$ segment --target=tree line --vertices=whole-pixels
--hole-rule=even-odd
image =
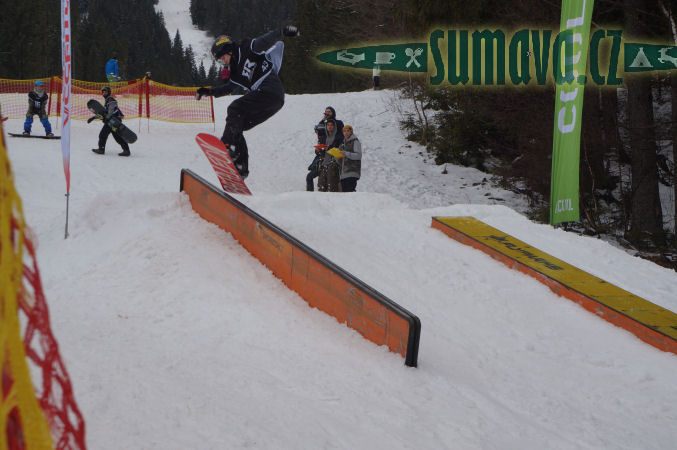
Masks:
[[[677,268],[677,205],[676,159],[672,144],[677,136],[677,75],[626,75],[619,89],[587,85],[584,92],[580,168],[580,222],[564,224],[566,229],[613,239],[635,249],[662,264]],[[532,89],[460,87],[447,84],[434,87],[424,77],[412,78],[385,71],[381,77],[381,85],[397,88],[416,105],[416,112],[402,119],[402,125],[409,138],[424,145],[438,164],[451,163],[475,167],[495,175],[504,187],[526,194],[531,202],[530,216],[537,221],[548,222],[550,190],[555,86]],[[301,38],[286,50],[283,71],[285,86],[290,92],[335,92],[370,88],[372,74],[368,71],[342,71],[310,62],[323,50],[361,46],[366,44],[426,39],[432,29],[510,29],[536,28],[560,30],[561,1],[524,0],[518,3],[501,0],[375,0],[368,2],[356,0],[297,0],[294,20],[301,30]],[[656,42],[677,45],[677,0],[595,0],[592,20],[593,28],[622,29],[624,38],[636,42]]]
[[[677,186],[675,174],[675,155],[672,145],[677,134],[677,90],[677,77],[662,73],[653,75],[624,73],[622,86],[615,88],[585,85],[580,156],[580,222],[564,224],[565,228],[587,234],[613,239],[660,263],[677,269],[677,241],[675,237]],[[497,175],[506,188],[525,193],[531,199],[531,218],[548,223],[555,87],[541,87],[537,89],[452,87],[446,84],[433,88],[423,81],[407,84],[406,94],[416,102],[418,112],[402,122],[411,139],[424,144],[438,163],[453,163],[476,167]],[[531,1],[511,2],[488,0],[469,2],[454,0],[407,0],[402,3],[412,7],[404,17],[407,28],[423,34],[440,23],[449,28],[472,28],[495,24],[508,29],[539,28],[558,30],[561,12],[560,2]],[[677,4],[674,0],[596,0],[592,17],[593,28],[622,29],[624,39],[634,42],[660,42],[677,46],[676,26]]]
[[[165,26],[162,14],[155,11],[156,0],[141,0],[112,2],[104,0],[72,0],[71,7],[72,54],[73,58],[72,75],[75,79],[102,82],[106,80],[104,68],[107,61],[114,56],[118,57],[121,77],[125,79],[141,78],[150,71],[154,79],[167,84],[192,86],[210,83],[216,76],[216,66],[206,67],[196,64],[192,47],[184,47],[179,31],[175,36],[170,36]],[[0,0],[0,78],[23,79],[45,77],[61,73],[61,28],[60,1],[17,0]]]

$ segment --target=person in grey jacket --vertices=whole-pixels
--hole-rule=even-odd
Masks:
[[[355,192],[357,181],[360,178],[362,153],[361,144],[350,125],[344,125],[343,130],[344,141],[339,147],[342,155],[341,162],[341,184],[342,192]]]

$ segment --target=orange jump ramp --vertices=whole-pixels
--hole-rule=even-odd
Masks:
[[[530,275],[546,285],[556,294],[570,299],[597,315],[614,324],[631,332],[644,341],[664,351],[677,354],[677,314],[650,302],[575,267],[519,240],[472,217],[433,217],[431,227],[441,231],[453,239],[487,253],[493,258],[506,264],[511,268]]]
[[[217,225],[229,233],[250,253],[266,266],[292,290],[299,294],[308,304],[332,316],[374,343],[387,346],[389,350],[404,356],[406,366],[416,367],[421,325],[417,317],[285,232],[232,197],[189,170],[183,169],[181,173],[181,190],[188,195],[193,209],[204,219]]]

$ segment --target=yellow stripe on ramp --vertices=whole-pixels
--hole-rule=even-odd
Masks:
[[[573,266],[519,240],[472,217],[433,217],[432,227],[463,243],[481,250],[514,269],[527,273],[547,285],[557,294],[567,297],[614,324],[632,332],[643,340],[663,350],[677,354],[677,314],[648,301]]]

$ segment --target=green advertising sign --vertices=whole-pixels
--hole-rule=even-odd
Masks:
[[[339,49],[320,53],[315,57],[322,63],[356,69],[373,69],[376,65],[382,70],[427,74],[431,85],[439,85],[446,82],[453,86],[470,84],[477,86],[506,85],[521,86],[558,84],[570,82],[566,74],[557,76],[555,72],[562,69],[564,62],[554,61],[557,55],[563,56],[567,49],[573,51],[573,46],[583,47],[583,34],[571,28],[558,31],[525,28],[514,32],[488,29],[477,30],[455,29],[432,31],[427,42],[396,43]],[[622,30],[597,29],[589,40],[590,65],[586,79],[577,80],[579,84],[591,82],[599,86],[620,86],[624,81],[619,76],[624,73],[669,70],[677,70],[677,46],[637,43],[622,43]],[[589,51],[583,48],[584,53],[571,55],[578,61]],[[618,65],[624,59],[624,72]],[[585,35],[587,40],[591,32],[587,29]],[[602,46],[609,49],[605,52],[600,52]]]
[[[579,164],[582,110],[590,28],[594,0],[562,0],[561,41],[556,47],[554,53],[554,64],[563,68],[555,72],[563,75],[563,83],[557,83],[554,124],[551,184],[550,224],[554,225],[558,223],[579,220]],[[563,44],[564,52],[559,51]]]
[[[624,48],[625,72],[636,72],[662,70],[669,70],[677,68],[677,47],[671,46],[649,44],[633,43],[625,43]]]
[[[379,45],[337,50],[322,53],[316,56],[322,62],[330,64],[355,68],[371,69],[377,66],[382,70],[388,70],[410,72],[427,72],[428,68],[427,62],[428,52],[428,43],[408,43],[406,44],[399,44]]]

